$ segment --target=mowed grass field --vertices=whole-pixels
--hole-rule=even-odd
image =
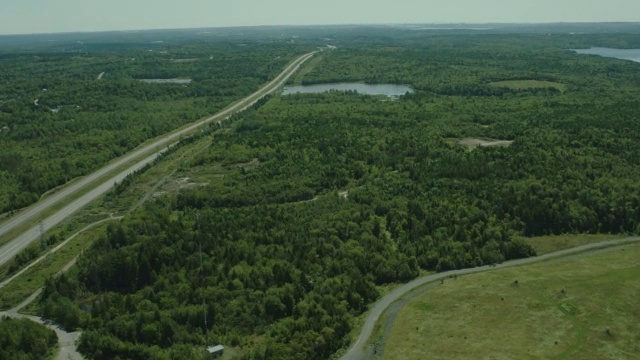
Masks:
[[[563,92],[566,88],[566,85],[560,83],[548,81],[532,80],[510,80],[506,81],[491,82],[489,85],[497,87],[504,87],[516,90],[521,90],[541,88],[553,88]]]
[[[537,254],[540,255],[556,251],[575,247],[586,244],[622,238],[625,235],[615,234],[580,234],[576,235],[572,234],[567,234],[563,235],[554,235],[526,238],[522,238],[535,249]]]
[[[541,263],[466,276],[450,280],[413,299],[401,310],[385,343],[383,359],[640,359],[640,245],[634,244],[611,250]]]

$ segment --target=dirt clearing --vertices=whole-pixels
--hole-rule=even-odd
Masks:
[[[490,147],[495,146],[506,147],[510,146],[513,142],[513,140],[502,140],[483,138],[466,138],[457,142],[458,145],[466,146],[467,148],[472,149],[479,147]]]

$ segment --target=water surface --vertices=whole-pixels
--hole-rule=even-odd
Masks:
[[[140,79],[138,80],[147,83],[160,84],[164,83],[171,84],[188,84],[192,82],[192,80],[190,79]]]
[[[395,97],[404,95],[407,93],[413,93],[413,89],[407,85],[384,84],[345,83],[335,83],[333,84],[322,84],[299,86],[289,86],[285,87],[282,94],[287,95],[299,93],[305,94],[316,93],[322,93],[332,91],[353,91],[360,94],[371,95],[382,95],[390,97]]]
[[[593,47],[589,49],[573,49],[576,53],[581,54],[598,55],[603,57],[618,58],[616,59],[628,60],[636,62],[640,62],[640,49],[621,49],[609,48]]]

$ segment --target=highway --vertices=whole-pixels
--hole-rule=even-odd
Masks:
[[[341,360],[367,360],[373,357],[367,350],[367,344],[373,333],[376,324],[386,309],[393,303],[399,300],[410,292],[424,285],[451,277],[476,273],[534,263],[556,258],[569,258],[580,253],[598,251],[604,248],[608,248],[638,242],[640,242],[640,237],[630,237],[619,239],[587,244],[534,257],[508,261],[492,266],[489,265],[480,267],[449,271],[440,273],[427,275],[416,279],[397,288],[384,296],[372,305],[363,325],[359,336],[348,350],[341,358]]]
[[[233,114],[244,110],[256,103],[259,99],[273,92],[286,82],[291,75],[296,72],[303,63],[313,56],[317,52],[311,52],[297,58],[291,63],[275,78],[256,92],[218,113],[191,125],[166,135],[121,157],[100,169],[88,175],[52,194],[6,221],[0,227],[0,237],[26,223],[32,223],[33,226],[0,248],[0,266],[6,263],[27,246],[39,238],[41,233],[39,224],[34,223],[41,221],[46,230],[52,228],[80,209],[110,190],[116,182],[120,182],[128,175],[150,163],[160,154],[182,137],[211,122],[225,120]],[[42,214],[74,194],[83,191],[88,191],[83,195],[46,218],[42,219]],[[134,163],[107,180],[97,184],[93,183],[129,163]],[[143,157],[142,161],[134,161]]]

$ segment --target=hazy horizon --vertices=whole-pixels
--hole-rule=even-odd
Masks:
[[[140,0],[136,1],[112,0],[108,2],[73,0],[59,0],[54,3],[41,0],[4,0],[8,3],[0,7],[0,35],[46,33],[116,31],[249,26],[267,26],[397,24],[451,24],[522,23],[595,22],[637,22],[640,11],[640,2],[627,0],[594,1],[562,0],[515,1],[499,0],[488,0],[481,2],[470,0],[459,0],[422,2],[417,0],[402,0],[394,2],[375,0],[353,0],[349,2],[334,0],[327,0],[323,3],[288,0],[273,0],[269,3],[252,0],[239,0],[218,4],[203,0],[184,0],[178,4],[165,0]]]

